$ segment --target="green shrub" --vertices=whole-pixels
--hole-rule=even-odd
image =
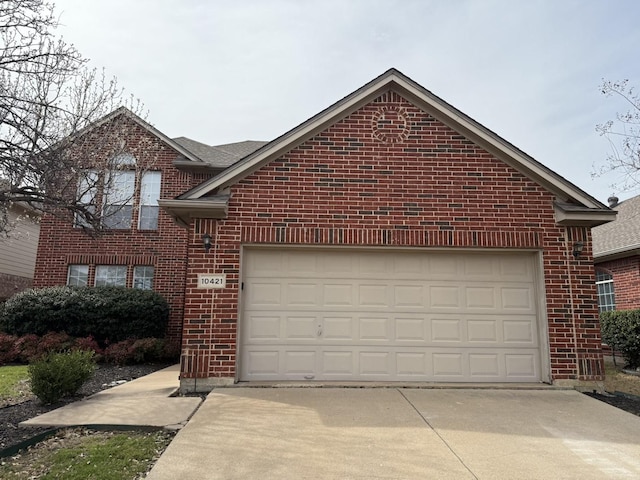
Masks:
[[[640,367],[640,310],[623,310],[619,311],[612,311],[602,312],[600,316],[602,340],[614,350],[621,353],[627,363],[627,366],[634,369]]]
[[[81,288],[67,287],[48,287],[40,289],[31,289],[17,294],[4,303],[0,322],[1,328],[7,333],[15,335],[33,334],[42,336],[50,332],[63,332],[74,337],[86,337],[91,335],[100,344],[112,343],[131,338],[164,337],[169,315],[169,306],[162,296],[153,291],[120,287],[85,287]]]
[[[90,378],[94,371],[96,366],[93,356],[93,352],[87,351],[76,350],[68,352],[51,352],[45,355],[40,359],[30,364],[28,368],[32,392],[45,404],[54,403],[66,396],[75,394],[86,380]]]

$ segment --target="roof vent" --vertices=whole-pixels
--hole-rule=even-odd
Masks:
[[[614,208],[618,205],[619,199],[619,198],[614,195],[612,195],[607,199],[610,208]]]

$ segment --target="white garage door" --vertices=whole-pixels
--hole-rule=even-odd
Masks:
[[[535,258],[533,254],[488,254],[472,253],[291,249],[286,250],[246,249],[243,261],[243,313],[241,323],[241,353],[240,380],[411,381],[468,382],[531,382],[540,380],[540,355],[535,287]]]

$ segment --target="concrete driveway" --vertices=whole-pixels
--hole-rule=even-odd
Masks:
[[[571,390],[406,389],[396,388],[227,388],[213,391],[185,428],[181,430],[150,473],[148,479],[261,479],[593,479],[640,478],[640,418]]]

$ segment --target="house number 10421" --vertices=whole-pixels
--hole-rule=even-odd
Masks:
[[[226,287],[226,275],[222,274],[198,274],[198,288],[207,289],[220,289]]]

